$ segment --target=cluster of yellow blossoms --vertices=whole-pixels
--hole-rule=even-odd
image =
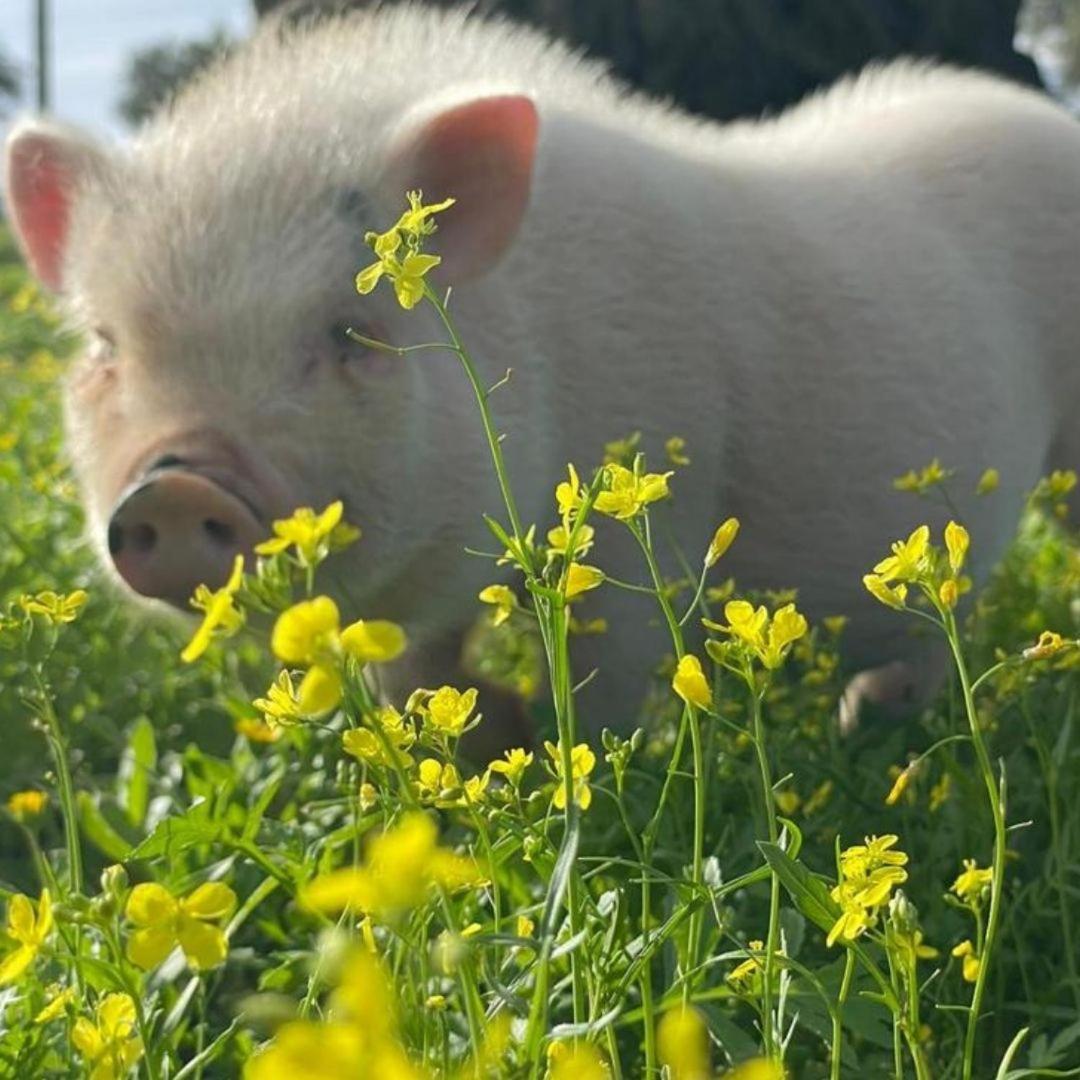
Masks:
[[[838,941],[852,942],[876,924],[879,912],[888,905],[893,889],[907,879],[907,873],[903,868],[909,857],[903,852],[890,850],[898,842],[898,836],[892,834],[881,837],[868,837],[863,845],[855,845],[841,852],[839,860],[839,882],[831,891],[831,898],[841,907],[841,913],[828,934],[827,943],[830,947]]]
[[[971,580],[961,574],[970,544],[970,538],[966,528],[951,520],[944,529],[946,559],[930,544],[930,529],[926,524],[916,528],[907,539],[894,542],[891,554],[874,566],[873,572],[863,577],[865,588],[880,602],[899,610],[906,606],[909,585],[918,585],[935,606],[946,612],[955,608],[959,596],[971,588]]]

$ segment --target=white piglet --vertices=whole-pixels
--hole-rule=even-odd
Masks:
[[[404,346],[440,332],[431,311],[402,312],[389,289],[358,297],[352,277],[371,257],[361,238],[396,219],[408,187],[458,203],[439,217],[437,286],[453,285],[452,312],[491,383],[512,366],[513,380],[493,399],[524,518],[546,528],[554,519],[552,492],[568,461],[594,463],[604,441],[639,429],[654,452],[670,434],[685,437],[694,462],[673,480],[672,529],[688,552],[703,551],[719,520],[736,514],[743,529],[726,562],[743,586],[797,586],[808,614],[849,613],[848,656],[883,675],[856,684],[868,696],[904,696],[929,666],[903,619],[866,596],[860,578],[929,509],[891,491],[891,478],[936,456],[959,472],[965,492],[991,464],[1003,479],[994,498],[960,500],[978,578],[1012,536],[1024,493],[1045,469],[1079,464],[1080,126],[1045,97],[978,74],[905,63],[870,72],[769,121],[720,126],[627,91],[598,66],[528,29],[408,5],[293,28],[271,26],[203,76],[125,149],[108,148],[61,124],[31,119],[15,128],[6,146],[9,214],[33,272],[59,295],[88,342],[67,383],[69,445],[101,556],[132,592],[183,608],[196,583],[221,581],[233,559],[297,504],[321,506],[340,496],[365,539],[341,559],[334,580],[351,613],[403,622],[414,644],[398,686],[444,682],[492,565],[462,553],[465,545],[492,547],[479,515],[501,505],[468,387],[452,355],[419,351],[399,360],[349,342],[344,326]],[[602,674],[580,698],[585,723],[627,729],[664,637],[646,596],[606,589],[587,602],[608,616],[613,632],[595,647]],[[594,561],[620,578],[643,579],[637,554],[616,528],[602,530]]]

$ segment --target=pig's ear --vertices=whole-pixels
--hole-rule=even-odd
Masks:
[[[14,229],[31,269],[43,284],[55,291],[62,291],[64,265],[74,200],[79,189],[91,175],[104,173],[108,165],[105,153],[90,139],[75,129],[54,123],[29,122],[16,126],[6,142],[5,187]]]
[[[437,217],[439,231],[432,246],[443,258],[445,271],[451,280],[464,280],[487,271],[512,243],[528,204],[540,121],[535,104],[526,96],[508,95],[480,98],[445,108],[413,125],[392,149],[388,181],[397,185],[395,196],[411,189],[422,189],[427,203],[453,196],[457,203]]]

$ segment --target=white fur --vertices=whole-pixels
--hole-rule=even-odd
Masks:
[[[428,314],[404,316],[386,294],[357,299],[350,276],[369,259],[361,237],[395,217],[401,194],[382,183],[388,148],[423,117],[473,97],[514,91],[535,100],[542,125],[530,207],[511,251],[489,275],[456,290],[452,307],[491,382],[512,365],[515,378],[493,399],[526,518],[546,528],[554,516],[551,493],[567,462],[594,463],[603,441],[640,428],[654,459],[667,435],[685,436],[694,463],[674,479],[674,530],[695,565],[719,519],[736,513],[744,528],[725,564],[744,586],[797,585],[811,614],[851,613],[850,653],[863,665],[919,657],[903,619],[867,598],[859,579],[896,538],[927,517],[940,526],[946,514],[891,490],[891,478],[936,456],[958,471],[957,502],[974,538],[973,567],[983,575],[1012,534],[1023,493],[1046,467],[1080,464],[1076,426],[1080,216],[1080,129],[1044,97],[981,75],[907,62],[871,70],[770,121],[717,126],[625,90],[598,65],[530,30],[407,5],[287,33],[274,25],[202,79],[81,192],[68,257],[69,296],[79,319],[118,333],[123,361],[114,376],[85,371],[72,382],[71,437],[98,533],[115,493],[106,482],[153,436],[198,425],[221,427],[243,442],[303,501],[317,503],[343,492],[366,535],[342,584],[366,615],[402,618],[419,640],[433,641],[468,624],[491,566],[460,554],[465,542],[491,548],[478,516],[499,506],[467,389],[450,356],[416,353],[393,371],[343,377],[323,366],[322,326],[335,319],[375,322],[393,342],[427,341],[437,330]],[[648,665],[665,647],[643,597],[604,590],[615,631],[598,656],[618,704],[591,721],[625,726]],[[642,579],[636,555],[615,527],[602,530],[594,560],[621,578]],[[338,192],[355,187],[373,202],[371,220],[348,222],[334,206]],[[967,494],[985,465],[1001,469],[1002,490],[977,502]]]

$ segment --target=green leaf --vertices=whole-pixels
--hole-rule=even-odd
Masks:
[[[116,862],[126,861],[132,854],[131,844],[119,834],[106,819],[93,795],[85,791],[79,791],[76,797],[77,811],[82,832],[91,843],[110,859]]]
[[[131,859],[147,859],[167,855],[177,855],[194,846],[211,843],[220,839],[226,831],[223,823],[210,820],[208,803],[200,801],[187,810],[184,814],[164,820],[156,827],[153,833],[129,853]]]
[[[792,859],[777,844],[759,841],[758,845],[770,866],[803,915],[826,933],[832,928],[840,914],[840,909],[832,900],[825,884],[800,863]]]
[[[149,719],[144,716],[136,720],[130,731],[127,744],[118,766],[118,799],[132,825],[139,826],[144,821],[148,804],[150,780],[157,765],[157,750],[154,729]]]

